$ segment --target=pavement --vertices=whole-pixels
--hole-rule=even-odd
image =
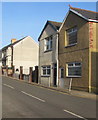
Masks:
[[[78,119],[76,120],[89,120],[89,118],[96,118],[96,100],[91,98],[82,97],[78,95],[73,95],[66,92],[64,92],[50,88],[43,87],[43,86],[32,83],[28,84],[25,82],[8,77],[2,76],[2,101],[3,99],[2,106],[2,112],[3,118],[64,118],[64,120],[70,118],[73,120],[76,118]],[[76,94],[75,92],[74,94]]]
[[[98,95],[94,93],[91,93],[83,91],[73,90],[69,91],[68,89],[59,88],[55,87],[51,87],[50,85],[50,87],[46,86],[36,83],[33,82],[29,83],[28,81],[22,80],[22,82],[26,82],[26,83],[38,86],[52,90],[53,90],[63,93],[61,94],[67,93],[65,94],[69,94],[73,96],[81,97],[91,99],[97,100],[98,99]],[[20,79],[15,79],[17,78],[8,77],[10,78],[21,81]]]
[[[83,91],[73,90],[69,91],[68,89],[59,88],[55,87],[50,87],[39,84],[33,83],[29,83],[37,86],[39,86],[49,89],[54,90],[60,92],[64,94],[64,93],[74,96],[86,98],[91,99],[97,100],[98,96],[97,94],[93,93],[91,93]]]

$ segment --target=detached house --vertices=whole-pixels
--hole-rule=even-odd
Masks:
[[[36,43],[30,36],[26,36],[28,37],[25,37],[19,40],[13,39],[11,40],[11,44],[8,45],[3,48],[2,49],[2,67],[5,67],[5,69],[7,65],[8,68],[12,68],[14,65],[15,71],[15,73],[19,74],[20,66],[23,66],[23,74],[29,74],[29,67],[39,66],[38,65],[38,55],[39,47],[38,43]]]
[[[47,86],[58,86],[58,78],[57,74],[58,70],[57,65],[58,67],[57,63],[58,65],[58,31],[61,25],[62,24],[58,22],[48,21],[47,22],[45,25],[45,26],[42,31],[38,39],[39,41],[39,83],[40,83]]]
[[[74,8],[70,6],[69,12],[67,14],[59,30],[59,83],[63,83],[62,87],[65,87],[66,82],[70,79],[72,79],[72,89],[84,90],[87,91],[92,92],[90,91],[95,91],[98,86],[97,83],[98,83],[96,80],[96,64],[98,61],[96,58],[96,55],[98,59],[98,48],[97,42],[98,34],[97,32],[98,28],[98,13],[96,12],[91,11],[82,9]]]

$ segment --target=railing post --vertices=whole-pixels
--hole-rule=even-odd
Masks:
[[[3,67],[1,67],[1,72],[2,76],[4,74],[3,70]]]
[[[20,66],[20,79],[23,80],[23,66]]]
[[[6,66],[6,76],[8,76],[8,66]]]
[[[32,76],[33,67],[30,67],[29,70],[29,83],[31,83],[33,79]]]
[[[38,82],[38,66],[35,66],[35,80],[37,84]]]
[[[12,66],[12,78],[14,75],[14,66]]]

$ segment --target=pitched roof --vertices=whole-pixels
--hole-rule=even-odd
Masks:
[[[17,41],[6,46],[1,49],[4,50],[11,46],[12,46],[18,43],[23,40],[23,39],[27,37],[27,36],[19,40],[17,40]]]
[[[51,21],[47,21],[38,39],[38,42],[40,38],[48,24],[56,31],[59,30],[60,27],[62,23],[60,22]]]
[[[70,6],[70,10],[72,10],[79,14],[88,19],[97,20],[98,20],[98,12],[96,12],[88,10],[77,8],[73,8],[75,7]]]
[[[49,21],[48,22],[54,26],[57,31],[60,27],[62,23],[61,22]]]

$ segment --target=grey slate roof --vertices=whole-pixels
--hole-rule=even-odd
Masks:
[[[61,22],[49,21],[48,21],[50,24],[54,26],[56,30],[60,30],[59,29],[62,23]]]
[[[70,6],[70,9],[75,11],[83,16],[88,19],[97,20],[98,20],[98,12],[96,12],[88,10],[78,8],[74,8]]]
[[[17,41],[6,46],[1,49],[4,50],[11,46],[15,45],[16,44],[22,40],[27,37],[27,36],[19,40],[17,40]]]
[[[43,32],[47,26],[49,24],[55,31],[59,30],[60,27],[62,23],[60,22],[51,21],[47,21],[38,39],[38,42],[40,38],[43,33]]]

